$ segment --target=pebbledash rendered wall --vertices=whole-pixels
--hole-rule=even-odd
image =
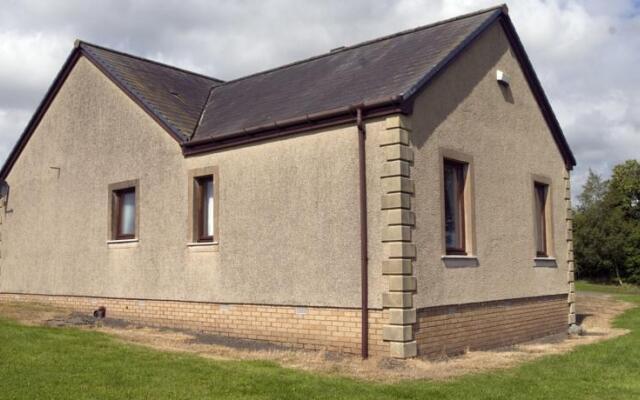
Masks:
[[[360,246],[357,132],[356,126],[340,127],[184,159],[177,143],[87,59],[80,58],[9,174],[10,198],[0,214],[0,290],[2,301],[39,301],[88,311],[105,305],[109,316],[158,325],[184,327],[215,333],[356,353],[360,351]],[[216,245],[192,246],[189,198],[191,171],[214,166],[218,170],[219,234]],[[379,207],[369,209],[370,309],[370,354],[388,354],[389,344],[382,342],[382,321],[387,312],[382,310],[381,236]],[[132,180],[136,180],[139,211],[138,242],[109,243],[109,184]],[[383,156],[378,140],[385,129],[385,120],[366,121],[370,138],[367,142],[368,203],[379,204]]]
[[[360,308],[360,257],[357,130],[353,125],[203,155],[184,158],[177,143],[88,60],[80,58],[8,176],[10,193],[2,227],[0,291],[101,297],[347,308]],[[219,235],[216,245],[192,246],[192,222],[189,217],[190,171],[213,166],[218,169]],[[138,180],[137,200],[139,204],[139,241],[131,243],[109,243],[109,184]],[[381,308],[380,241],[379,212],[370,211],[371,307]],[[379,176],[382,163],[374,161],[369,172],[372,204],[379,201]],[[368,123],[370,154],[375,155],[377,129],[384,129],[384,121]]]
[[[360,280],[357,128],[345,126],[184,159],[177,143],[85,58],[80,59],[9,175],[10,197],[0,225],[0,301],[42,301],[87,312],[104,304],[109,316],[155,325],[176,327],[304,347],[358,353],[360,349]],[[447,354],[508,344],[563,331],[575,316],[571,237],[569,174],[500,28],[497,24],[481,36],[417,98],[412,116],[392,116],[366,122],[367,185],[369,256],[370,354],[399,357]],[[454,266],[443,261],[441,160],[444,155],[460,155],[471,162],[471,263]],[[213,166],[218,167],[219,242],[211,246],[191,246],[189,209],[190,171]],[[139,180],[139,242],[108,245],[108,185],[134,179]],[[551,181],[552,244],[553,265],[534,266],[532,176],[541,176]],[[512,87],[506,92],[494,81],[497,67],[512,75]]]
[[[566,166],[501,26],[496,23],[473,42],[468,49],[431,83],[428,89],[417,98],[411,120],[411,143],[415,153],[410,175],[416,184],[412,207],[416,224],[411,237],[416,246],[415,273],[418,287],[412,303],[417,315],[414,335],[419,353],[427,354],[456,352],[466,348],[485,348],[566,331],[568,324],[575,323],[572,233],[571,226],[569,176]],[[467,247],[472,257],[446,258],[443,232],[442,163],[444,157],[469,162],[468,192],[465,196],[467,212]],[[533,180],[542,180],[550,184],[548,246],[551,260],[535,260]],[[511,76],[507,88],[496,81],[496,70],[502,70]]]

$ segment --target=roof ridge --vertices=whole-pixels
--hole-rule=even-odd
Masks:
[[[194,137],[200,126],[212,95],[213,90],[217,87],[223,86],[223,84],[221,85],[217,85],[213,86],[208,90],[207,97],[201,109],[200,113],[193,131],[188,140],[189,142]]]
[[[266,74],[290,67],[312,61],[332,55],[352,50],[358,48],[415,32],[432,28],[444,24],[486,13],[500,9],[507,14],[508,8],[506,4],[502,4],[492,7],[474,11],[469,13],[438,21],[428,24],[398,32],[362,42],[349,46],[343,47],[333,51],[310,57],[272,68],[223,82],[221,86],[223,86],[257,76]]]
[[[81,45],[85,45],[131,58],[137,59],[137,60],[154,64],[177,71],[197,76],[220,83],[226,83],[223,80],[195,72],[168,64],[146,58],[132,54],[117,50],[113,49],[103,46],[94,44],[80,39],[76,39],[73,47],[80,47]]]

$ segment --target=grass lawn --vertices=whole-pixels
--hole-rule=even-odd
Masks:
[[[640,287],[632,285],[625,285],[621,286],[598,284],[591,283],[584,281],[576,281],[576,290],[581,291],[585,291],[594,292],[615,294],[622,295],[640,295]]]
[[[204,398],[227,399],[247,398],[262,399],[324,399],[343,398],[366,399],[433,399],[640,399],[640,307],[626,312],[616,320],[616,327],[631,329],[632,333],[612,340],[578,348],[573,352],[558,356],[550,356],[504,371],[468,376],[445,382],[415,381],[396,384],[375,384],[348,379],[300,372],[282,368],[273,363],[261,361],[215,361],[184,354],[167,353],[122,343],[104,334],[68,328],[27,327],[7,320],[0,320],[0,399],[200,399]],[[626,300],[640,304],[640,293],[629,288],[601,287],[580,282],[578,289],[616,293]]]

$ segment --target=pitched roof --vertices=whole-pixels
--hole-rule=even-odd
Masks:
[[[414,97],[477,37],[497,20],[502,25],[543,115],[551,131],[568,168],[572,168],[576,162],[547,98],[508,15],[506,6],[502,5],[351,46],[277,68],[226,82],[135,56],[79,41],[70,55],[7,159],[0,172],[0,179],[5,179],[20,153],[80,55],[85,56],[126,93],[179,142],[187,155],[294,133],[319,127],[355,121],[355,108],[363,109],[365,117],[401,112],[410,113]]]
[[[105,48],[85,42],[80,41],[75,45],[80,47],[84,55],[89,58],[118,84],[130,93],[182,140],[189,140],[192,136],[211,88],[220,85],[222,81],[149,60]]]
[[[227,137],[255,127],[267,125],[297,117],[364,103],[368,103],[401,97],[409,97],[424,77],[439,66],[453,50],[496,19],[501,12],[501,8],[493,8],[488,10],[414,29],[342,49],[316,57],[225,83],[213,89],[204,111],[202,120],[194,136],[194,140],[213,139]]]

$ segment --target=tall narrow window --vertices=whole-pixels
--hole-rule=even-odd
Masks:
[[[539,257],[548,257],[547,244],[547,239],[546,214],[548,190],[548,185],[538,182],[534,182],[535,210],[535,222],[536,244],[536,255]]]
[[[466,255],[465,236],[465,218],[464,195],[466,172],[466,164],[460,162],[449,160],[444,160],[444,185],[445,217],[445,232],[446,254]]]
[[[135,238],[136,225],[136,203],[135,188],[133,187],[113,191],[113,196],[114,228],[114,239],[131,239]]]
[[[213,175],[197,177],[195,180],[196,222],[197,241],[202,242],[214,241],[214,186]]]

